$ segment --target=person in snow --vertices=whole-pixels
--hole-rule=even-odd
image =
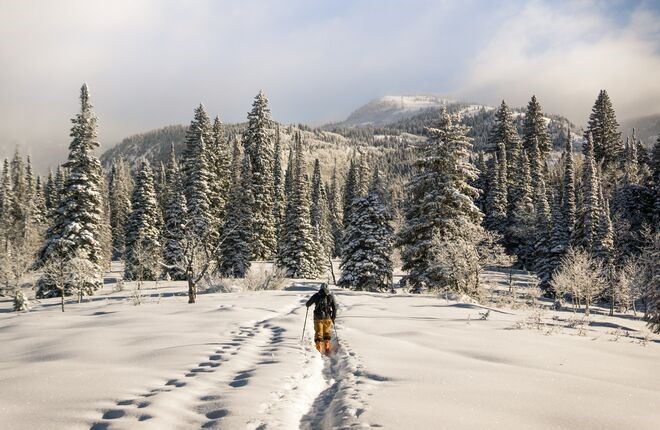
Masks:
[[[330,292],[327,284],[323,283],[320,288],[306,303],[307,308],[315,304],[314,315],[315,345],[317,350],[324,355],[330,353],[330,342],[332,338],[332,327],[336,317],[337,307],[334,297]]]

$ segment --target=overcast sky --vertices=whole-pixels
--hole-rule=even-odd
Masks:
[[[210,112],[226,122],[243,121],[255,95],[262,87],[268,95],[275,120],[316,124],[343,119],[353,110],[373,98],[389,94],[437,93],[492,105],[502,99],[521,107],[534,92],[547,112],[564,114],[577,124],[584,124],[600,87],[609,91],[620,119],[660,112],[660,9],[657,1],[412,1],[306,0],[270,1],[62,0],[54,1],[0,0],[0,156],[9,156],[18,144],[22,151],[31,153],[39,169],[65,158],[71,117],[78,109],[78,90],[87,81],[99,120],[100,143],[107,148],[129,135],[174,123],[188,123],[197,104],[202,101]]]

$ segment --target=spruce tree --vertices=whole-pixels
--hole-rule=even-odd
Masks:
[[[589,133],[584,148],[584,158],[579,205],[577,213],[576,227],[572,239],[573,245],[579,247],[588,252],[592,252],[596,238],[597,231],[600,220],[600,208],[598,202],[598,197],[599,187],[596,163],[594,157],[594,152],[592,139]]]
[[[166,181],[165,208],[163,213],[164,225],[162,233],[163,251],[162,256],[169,277],[173,280],[186,280],[186,275],[180,266],[184,259],[183,241],[184,239],[187,216],[187,208],[183,186],[183,182],[176,158],[173,145],[172,145],[165,175]]]
[[[534,268],[540,280],[540,286],[544,291],[549,288],[551,276],[554,269],[552,262],[552,257],[551,253],[553,248],[551,232],[551,214],[546,192],[545,181],[541,178],[534,192],[534,206],[535,216],[533,233],[534,241]]]
[[[148,161],[143,160],[139,168],[131,200],[131,211],[125,227],[126,236],[125,243],[125,258],[124,279],[129,280],[157,280],[161,271],[159,266],[161,250],[160,235],[160,209],[155,193],[153,173]]]
[[[187,218],[186,227],[195,236],[206,243],[208,247],[212,247],[216,242],[218,232],[215,228],[214,219],[211,210],[209,197],[210,193],[209,183],[210,177],[206,143],[212,141],[212,135],[210,121],[201,103],[195,110],[194,117],[186,133],[186,139],[182,167],[183,184],[187,207]]]
[[[56,258],[66,261],[78,258],[89,262],[95,273],[84,284],[84,293],[91,294],[102,285],[102,252],[100,248],[100,238],[102,218],[102,198],[101,194],[102,176],[101,164],[92,153],[98,146],[96,127],[97,119],[92,110],[87,86],[85,83],[80,90],[81,110],[72,121],[71,138],[68,160],[64,165],[68,171],[62,188],[60,202],[47,233],[45,242],[39,254],[37,262],[38,266],[48,263],[51,259]],[[38,286],[38,296],[42,297],[61,293],[46,276]]]
[[[598,176],[598,223],[596,227],[596,232],[593,249],[594,254],[609,263],[612,260],[614,247],[613,240],[613,229],[610,214],[609,204],[605,199],[603,195],[603,187],[600,173]]]
[[[126,238],[125,228],[131,209],[131,197],[133,185],[128,165],[121,158],[114,161],[111,170],[108,187],[110,205],[110,223],[112,238],[112,258],[117,259],[124,255],[124,250]]]
[[[50,211],[54,209],[55,207],[53,199],[54,199],[56,190],[55,189],[55,184],[52,169],[49,168],[45,187],[44,188],[44,196],[47,214],[50,214]]]
[[[225,215],[225,209],[227,198],[227,191],[229,188],[229,182],[230,156],[227,141],[222,124],[218,116],[216,116],[212,129],[212,137],[207,148],[207,158],[209,165],[209,198],[210,208],[213,224],[213,229],[217,232],[221,226]]]
[[[605,90],[601,90],[593,107],[589,119],[587,128],[585,131],[585,138],[590,134],[592,140],[594,156],[597,163],[602,161],[605,169],[615,166],[619,159],[622,148],[621,134],[618,130],[619,125],[616,119],[616,115],[611,101],[608,94]]]
[[[319,159],[315,159],[312,181],[310,218],[310,222],[317,235],[318,256],[317,267],[326,267],[333,251],[333,238],[331,234],[330,218],[327,193],[321,175]]]
[[[515,181],[509,194],[511,196],[507,213],[507,229],[505,233],[505,242],[508,248],[512,250],[518,257],[518,260],[522,267],[531,267],[532,263],[533,247],[533,243],[530,243],[530,234],[533,230],[534,222],[534,204],[532,198],[531,177],[527,155],[524,150],[518,158]],[[537,183],[543,183],[542,178]]]
[[[343,196],[343,225],[347,226],[350,221],[350,213],[353,201],[353,200],[359,196],[359,172],[354,157],[350,161],[349,167],[344,185]]]
[[[287,277],[296,278],[315,278],[321,274],[322,269],[318,264],[318,250],[315,238],[315,233],[311,223],[309,185],[305,168],[301,137],[297,133],[295,142],[294,155],[291,178],[291,191],[287,203],[285,214],[285,220],[282,230],[282,238],[277,257],[277,265],[285,271]]]
[[[351,219],[347,227],[342,250],[341,277],[337,285],[357,290],[382,291],[391,288],[393,268],[391,257],[394,239],[394,230],[391,224],[392,215],[389,209],[385,206],[383,197],[384,191],[377,167],[367,194],[354,200],[351,212]]]
[[[279,131],[279,124],[276,130],[275,148],[274,149],[273,176],[273,190],[274,204],[273,209],[274,213],[274,217],[278,240],[280,237],[281,224],[283,223],[285,206],[285,202],[284,185],[281,158],[282,153],[280,129]]]
[[[425,285],[431,288],[445,287],[449,281],[443,270],[432,267],[435,257],[433,253],[433,243],[436,238],[442,243],[448,243],[454,241],[464,241],[465,246],[475,250],[477,237],[473,234],[479,230],[482,214],[473,202],[479,192],[467,182],[476,179],[477,171],[468,161],[468,152],[471,146],[467,133],[467,127],[454,123],[443,108],[438,128],[428,128],[429,139],[417,148],[418,158],[415,164],[416,172],[407,186],[408,195],[405,205],[405,223],[400,232],[397,244],[402,248],[403,270],[409,271],[404,282],[417,289]]]
[[[512,112],[503,100],[500,105],[495,114],[495,121],[489,136],[489,142],[493,148],[498,149],[500,144],[503,144],[506,150],[506,158],[509,163],[514,163],[517,159],[517,155],[520,151],[519,138],[514,121]]]
[[[525,150],[530,154],[535,140],[536,140],[539,148],[541,159],[545,159],[551,149],[551,145],[548,131],[548,127],[544,117],[542,109],[534,94],[527,106],[526,113],[524,117],[523,128],[523,145]]]
[[[574,232],[576,217],[575,181],[570,130],[569,130],[564,153],[564,159],[562,184],[561,219],[560,217],[562,227],[560,233],[559,240],[559,244],[562,250],[567,249]]]
[[[249,186],[252,180],[252,175],[250,159],[246,154],[241,161],[241,156],[238,139],[234,141],[231,174],[231,188],[226,211],[226,215],[222,229],[222,235],[219,250],[219,260],[218,271],[222,276],[240,278],[245,277],[251,265],[252,215],[253,197]]]
[[[290,195],[291,189],[292,178],[293,158],[293,144],[289,150],[287,160],[287,165],[285,173],[284,184],[284,194],[286,199]]]
[[[329,198],[329,206],[331,230],[333,239],[333,247],[332,256],[335,257],[339,256],[341,252],[342,238],[344,226],[342,218],[341,199],[337,176],[336,162],[335,161],[329,191],[330,189]]]
[[[273,123],[268,105],[268,101],[263,91],[260,91],[253,102],[252,109],[248,116],[248,124],[243,139],[245,156],[249,157],[252,171],[252,178],[251,189],[253,200],[252,217],[252,250],[254,259],[268,259],[274,254],[277,245],[274,214],[274,196],[273,183],[274,159],[273,154],[274,150],[273,133]]]

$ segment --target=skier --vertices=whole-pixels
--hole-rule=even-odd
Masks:
[[[323,283],[320,288],[306,303],[307,309],[313,304],[315,305],[314,316],[315,344],[318,351],[322,354],[330,355],[330,343],[332,336],[332,327],[336,317],[337,307],[334,297],[330,292],[327,284]]]

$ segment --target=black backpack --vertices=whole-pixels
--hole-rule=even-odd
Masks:
[[[315,311],[317,318],[322,319],[330,319],[332,316],[332,294],[327,294],[320,298],[316,306]]]

